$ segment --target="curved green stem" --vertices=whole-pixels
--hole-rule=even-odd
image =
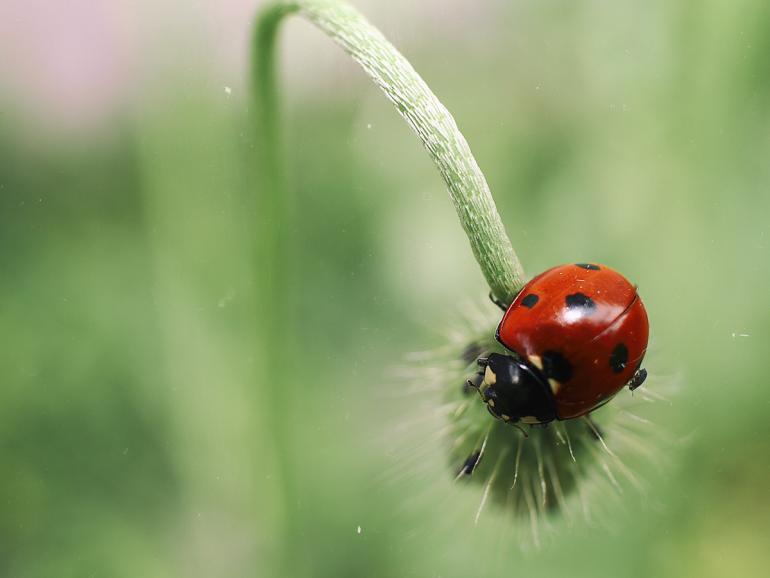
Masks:
[[[326,33],[357,61],[391,101],[422,141],[446,183],[461,223],[469,239],[473,253],[486,279],[492,294],[501,302],[510,303],[524,283],[523,271],[504,229],[486,180],[453,118],[405,58],[352,6],[340,0],[293,0],[275,3],[263,11],[258,23],[254,54],[257,106],[261,117],[266,160],[273,167],[280,167],[277,163],[274,64],[274,42],[279,21],[288,13],[299,12]],[[276,177],[272,167],[268,178]]]
[[[260,13],[255,30],[252,77],[256,111],[259,182],[260,187],[257,238],[259,274],[256,284],[260,312],[260,336],[262,348],[261,378],[271,405],[264,409],[264,417],[278,445],[275,476],[280,477],[286,508],[283,526],[284,548],[295,534],[296,478],[292,461],[294,405],[292,384],[280,382],[291,360],[288,353],[295,350],[292,338],[291,236],[288,229],[292,204],[284,181],[275,72],[275,51],[278,26],[287,14],[298,12],[325,32],[356,60],[393,103],[422,141],[445,181],[463,227],[493,296],[504,304],[511,302],[524,283],[523,272],[504,229],[485,179],[453,118],[403,56],[356,10],[344,2],[333,0],[295,0],[272,3]],[[283,575],[291,575],[292,555],[287,549],[279,561]]]

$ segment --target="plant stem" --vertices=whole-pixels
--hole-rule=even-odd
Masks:
[[[264,144],[267,148],[268,161],[277,162],[274,68],[274,42],[277,26],[285,14],[298,12],[335,40],[365,71],[384,92],[422,141],[446,183],[461,223],[469,239],[473,253],[486,279],[492,294],[503,303],[510,303],[524,283],[523,271],[504,229],[486,180],[453,118],[405,58],[355,9],[345,2],[337,0],[294,0],[275,3],[264,10],[258,22],[255,47],[255,77],[258,108],[262,121]]]
[[[290,231],[292,203],[283,176],[275,70],[275,50],[278,26],[287,14],[298,12],[324,31],[358,62],[393,103],[422,141],[445,181],[463,227],[493,296],[504,303],[510,303],[523,284],[523,272],[504,229],[485,179],[453,118],[403,56],[356,10],[344,2],[331,0],[292,0],[273,3],[263,10],[258,19],[253,43],[252,74],[255,107],[260,196],[257,235],[259,274],[256,284],[260,317],[261,379],[271,405],[264,409],[264,417],[275,438],[278,471],[271,472],[280,479],[286,509],[282,529],[284,551],[278,561],[282,575],[292,575],[293,553],[289,542],[295,535],[295,505],[297,501],[295,466],[292,459],[295,388],[282,380],[292,361],[291,352],[296,350],[292,335],[292,244]]]
[[[275,52],[278,27],[285,15],[298,9],[296,5],[282,2],[270,6],[261,12],[254,32],[251,77],[254,97],[256,129],[258,208],[255,244],[258,267],[255,285],[259,320],[257,336],[259,347],[257,383],[264,394],[258,411],[272,438],[275,449],[275,462],[270,471],[282,493],[278,515],[269,525],[272,531],[263,548],[263,558],[273,556],[274,576],[286,576],[294,574],[290,542],[296,534],[297,477],[293,460],[295,404],[292,386],[285,378],[294,344],[291,331],[294,327],[292,305],[293,301],[291,257],[293,246],[288,229],[292,219],[292,205],[285,179],[279,124],[279,102],[275,81]]]

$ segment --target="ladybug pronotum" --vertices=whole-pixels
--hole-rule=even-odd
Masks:
[[[479,372],[468,384],[477,390],[492,416],[510,423],[546,424],[554,420],[567,420],[585,415],[606,403],[626,385],[632,390],[641,385],[647,374],[641,365],[647,346],[649,330],[647,314],[636,288],[622,275],[607,266],[581,263],[558,266],[543,272],[526,284],[506,310],[496,332],[496,338],[511,354],[492,353],[478,358]]]

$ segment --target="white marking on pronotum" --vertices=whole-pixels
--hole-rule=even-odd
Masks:
[[[549,378],[548,381],[551,389],[554,395],[556,395],[560,389],[561,387],[561,383],[556,380],[552,378]]]
[[[529,361],[534,365],[540,370],[542,370],[543,366],[541,357],[536,355],[533,355],[528,357]]]

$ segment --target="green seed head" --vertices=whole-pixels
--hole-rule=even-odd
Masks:
[[[429,393],[434,398],[422,406],[440,408],[434,415],[440,432],[454,492],[462,491],[463,486],[478,493],[478,505],[472,518],[477,524],[482,517],[502,515],[530,534],[531,541],[538,545],[541,525],[552,526],[559,521],[593,520],[630,486],[639,491],[627,494],[637,496],[646,489],[635,470],[641,459],[659,462],[654,440],[662,435],[644,415],[646,409],[659,396],[645,386],[634,392],[622,391],[609,403],[588,416],[536,426],[506,423],[490,415],[477,390],[466,383],[478,371],[477,358],[494,352],[507,353],[494,337],[499,312],[489,313],[477,312],[464,329],[453,332],[450,344],[433,354],[419,356],[419,369],[410,373],[415,388]]]

